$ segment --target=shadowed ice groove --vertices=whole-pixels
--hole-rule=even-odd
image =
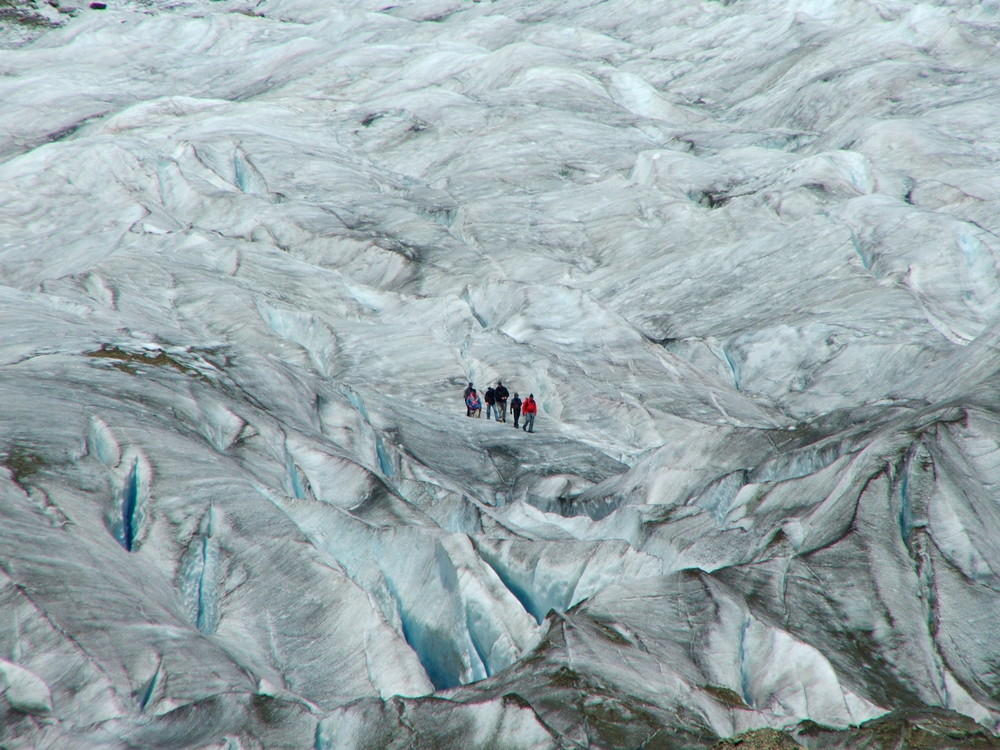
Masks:
[[[343,385],[341,391],[347,400],[358,412],[365,421],[371,421],[363,399],[357,391],[349,386]]]
[[[163,672],[163,663],[161,659],[158,663],[155,671],[140,691],[139,698],[139,706],[141,711],[146,711],[147,707],[152,707],[162,692],[165,679]]]
[[[200,419],[199,429],[217,450],[224,452],[230,450],[241,437],[245,437],[253,432],[253,428],[248,426],[245,420],[217,401],[210,400],[206,402],[198,402],[198,408]]]
[[[763,462],[747,473],[746,481],[751,483],[770,482],[782,482],[810,475],[826,468],[843,456],[849,449],[841,440],[831,440],[785,453]]]
[[[233,169],[236,185],[242,192],[259,196],[266,196],[268,192],[268,187],[265,179],[251,161],[249,157],[241,148],[236,148],[233,154]]]
[[[305,349],[316,368],[324,377],[330,377],[333,373],[338,350],[336,337],[328,325],[312,314],[303,312],[275,308],[260,302],[261,314],[272,331],[280,337]]]
[[[541,624],[551,607],[537,601],[528,587],[510,570],[500,563],[496,557],[483,550],[479,550],[480,556],[492,569],[503,584],[526,611],[534,618],[537,623]]]
[[[928,480],[927,473],[933,474],[933,459],[921,442],[915,442],[899,466],[898,490],[899,506],[897,515],[901,539],[913,554],[912,535],[915,528],[926,526],[925,508],[926,500],[921,495],[927,491],[927,485],[933,486],[933,476]]]
[[[693,504],[711,513],[718,523],[723,523],[740,491],[748,481],[748,475],[746,471],[741,470],[721,477],[713,482],[693,500]]]
[[[751,620],[748,615],[744,621],[741,628],[738,643],[737,658],[739,667],[740,687],[741,696],[746,705],[752,707],[754,706],[754,699],[752,693],[751,682],[752,684],[750,658],[748,654],[747,645],[748,632],[751,626]]]
[[[387,576],[386,585],[396,601],[402,632],[407,644],[413,649],[435,689],[446,689],[463,684],[463,675],[470,667],[468,654],[463,654],[457,649],[453,639],[446,633],[436,630],[421,619],[414,618],[395,593],[393,585]],[[477,656],[477,666],[482,670],[482,665]]]
[[[305,473],[296,462],[290,451],[286,447],[285,457],[285,461],[287,482],[290,489],[290,494],[297,499],[303,499],[312,497],[312,490],[308,478]]]
[[[114,492],[111,532],[126,551],[133,551],[144,531],[144,524],[147,514],[151,478],[151,469],[141,454],[134,454],[131,461],[123,460],[126,470],[118,475],[119,483]]]
[[[182,557],[177,580],[185,610],[191,622],[202,632],[208,634],[214,633],[218,625],[220,611],[219,580],[220,550],[215,536],[217,523],[216,519],[217,511],[211,506],[200,523],[198,532],[192,539]]]
[[[668,568],[662,561],[637,551],[624,541],[564,541],[552,550],[538,550],[525,543],[512,540],[490,544],[484,542],[476,544],[478,554],[531,616],[541,625],[550,612],[564,613],[604,589],[638,577],[662,574]]]
[[[385,477],[391,478],[397,473],[393,462],[393,458],[386,447],[385,442],[382,436],[376,436],[375,440],[376,454],[380,470]]]
[[[509,666],[538,639],[535,624],[482,562],[463,535],[442,535],[429,529],[418,534],[397,535],[388,530],[380,532],[364,524],[353,523],[341,514],[330,513],[329,522],[340,522],[354,539],[340,539],[342,547],[329,549],[354,579],[375,591],[388,620],[397,623],[401,634],[416,656],[432,684],[438,688],[456,687],[481,680]],[[419,543],[411,548],[401,549],[398,545],[406,540]],[[325,523],[317,526],[314,520],[318,535]]]

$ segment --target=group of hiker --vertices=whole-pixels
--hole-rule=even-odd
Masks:
[[[533,432],[534,421],[537,413],[537,405],[531,393],[523,402],[516,391],[511,399],[508,390],[499,379],[496,385],[488,388],[481,399],[472,382],[469,383],[464,393],[465,402],[467,409],[467,417],[481,418],[482,406],[482,400],[486,402],[486,411],[488,420],[493,416],[497,422],[507,422],[508,405],[513,419],[513,426],[527,432]],[[523,414],[524,420],[523,426],[518,424]]]

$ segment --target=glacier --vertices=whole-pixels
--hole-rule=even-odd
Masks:
[[[401,0],[108,0],[108,5],[0,2],[0,744],[9,748],[314,748],[722,748],[765,729],[808,749],[1000,747],[1000,462],[1000,3],[995,0]],[[465,414],[461,390],[498,382],[540,403],[535,435]]]

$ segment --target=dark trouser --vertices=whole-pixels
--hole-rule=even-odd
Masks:
[[[515,428],[519,427],[520,409],[512,406],[511,413],[514,420],[514,426]]]
[[[533,432],[533,426],[535,418],[535,414],[524,414],[524,425],[522,429],[529,432]]]
[[[507,402],[505,401],[500,401],[497,405],[499,413],[496,420],[506,422]]]

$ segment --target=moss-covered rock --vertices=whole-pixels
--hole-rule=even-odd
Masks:
[[[941,709],[926,708],[899,710],[847,730],[835,730],[809,722],[803,722],[794,733],[811,750],[994,750],[1000,747],[1000,739],[970,718],[954,712]]]
[[[725,739],[712,746],[712,750],[800,750],[803,746],[799,744],[787,733],[772,728],[763,728],[746,732],[731,738]]]
[[[45,459],[23,446],[15,444],[11,446],[2,458],[3,464],[10,470],[13,480],[18,484],[23,486],[28,479],[37,473],[46,465]]]

